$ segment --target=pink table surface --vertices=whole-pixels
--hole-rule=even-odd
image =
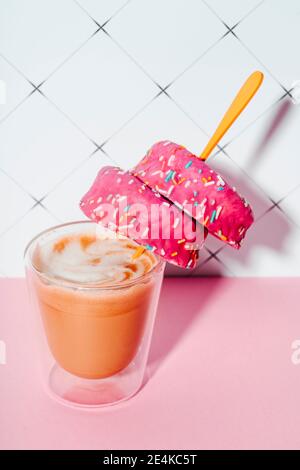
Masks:
[[[139,394],[131,400],[117,406],[95,411],[88,411],[66,407],[48,397],[41,386],[36,370],[36,356],[33,351],[32,314],[23,280],[1,280],[0,285],[0,340],[5,341],[7,348],[7,365],[0,365],[0,449],[175,449],[195,449],[300,448],[300,366],[292,363],[292,342],[300,338],[299,279],[195,279],[165,279],[161,298],[149,362],[149,380]]]

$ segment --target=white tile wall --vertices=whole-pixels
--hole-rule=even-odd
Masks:
[[[6,83],[7,91],[6,103],[0,105],[0,276],[23,275],[22,254],[25,244],[39,231],[58,222],[82,217],[77,205],[79,198],[88,187],[101,165],[116,163],[126,168],[136,163],[152,143],[160,139],[170,139],[183,144],[196,153],[200,152],[238,88],[251,70],[260,69],[266,74],[264,84],[253,102],[222,141],[219,148],[210,159],[211,165],[221,171],[251,202],[256,216],[256,221],[243,248],[238,252],[209,237],[201,255],[198,268],[186,275],[267,276],[300,276],[300,160],[299,149],[300,109],[291,102],[289,95],[293,83],[300,78],[299,44],[300,36],[300,0],[96,0],[0,0],[0,79]],[[172,275],[184,274],[179,268],[167,271]]]

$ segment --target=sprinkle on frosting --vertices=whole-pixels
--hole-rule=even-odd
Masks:
[[[171,166],[175,158],[175,155],[173,154],[169,157],[168,162],[168,166]]]
[[[217,220],[223,208],[222,206],[218,206],[216,212],[216,218],[215,216],[216,220]]]
[[[154,251],[155,249],[155,247],[151,246],[153,245],[147,244],[146,243],[145,248],[150,251]]]
[[[169,171],[165,179],[165,182],[169,182],[174,176],[177,173],[173,170],[169,170]]]
[[[190,161],[186,163],[185,168],[187,169],[192,165],[193,161],[191,159]]]
[[[215,209],[212,213],[210,220],[210,223],[213,223],[216,217],[216,213],[217,213]]]

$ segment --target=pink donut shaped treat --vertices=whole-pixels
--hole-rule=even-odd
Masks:
[[[176,144],[169,141],[162,141],[153,145],[147,153],[143,160],[134,167],[131,173],[144,183],[155,190],[168,200],[183,210],[206,228],[212,234],[235,248],[239,248],[247,230],[253,222],[253,213],[248,203],[217,173],[206,164],[182,146]]]
[[[118,233],[134,240],[165,260],[171,263],[184,268],[193,268],[197,262],[199,248],[201,247],[207,232],[202,226],[198,224],[173,204],[169,202],[156,191],[150,188],[131,174],[116,167],[106,166],[101,169],[91,187],[80,202],[81,209],[87,217]]]

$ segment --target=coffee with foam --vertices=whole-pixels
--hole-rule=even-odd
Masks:
[[[57,364],[63,369],[76,376],[88,379],[97,379],[113,375],[126,368],[136,356],[143,340],[162,278],[163,266],[155,255],[143,247],[128,239],[92,223],[79,222],[59,226],[45,232],[31,243],[29,251],[34,269],[30,273],[31,282],[35,292],[50,351]]]
[[[99,286],[123,282],[136,279],[150,271],[157,263],[155,257],[148,251],[130,240],[120,237],[105,235],[98,235],[86,233],[76,233],[71,235],[58,238],[47,242],[37,247],[34,261],[36,268],[52,278],[63,279],[67,281],[85,284],[93,283]]]

